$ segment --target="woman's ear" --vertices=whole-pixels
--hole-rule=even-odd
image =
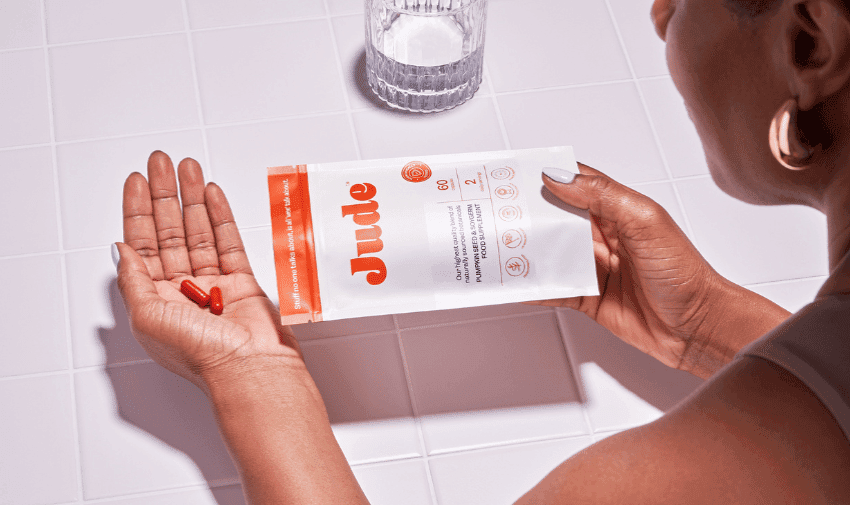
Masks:
[[[782,30],[782,59],[790,67],[792,79],[792,89],[797,96],[800,110],[809,110],[829,97],[837,93],[850,83],[850,16],[840,0],[793,0],[783,5],[780,18]]]

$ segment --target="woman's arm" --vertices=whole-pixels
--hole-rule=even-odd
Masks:
[[[707,379],[731,361],[742,348],[761,337],[786,320],[791,314],[786,310],[764,297],[722,278],[720,283],[712,295],[713,301],[709,302],[709,313],[684,352],[677,368],[702,378]]]
[[[368,504],[333,434],[321,396],[302,361],[276,358],[253,359],[243,367],[236,365],[217,371],[215,376],[208,379],[210,394],[220,429],[239,470],[246,496],[252,505],[279,504]]]

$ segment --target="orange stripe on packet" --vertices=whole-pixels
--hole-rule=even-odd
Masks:
[[[299,324],[311,321],[318,322],[322,320],[322,314],[317,271],[306,165],[268,168],[268,175],[274,254],[281,316],[284,324]]]

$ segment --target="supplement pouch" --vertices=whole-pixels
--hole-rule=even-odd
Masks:
[[[274,252],[281,314],[285,324],[464,307],[599,294],[588,213],[563,204],[543,187],[540,171],[547,166],[578,172],[572,147],[548,148],[275,167],[268,170]]]

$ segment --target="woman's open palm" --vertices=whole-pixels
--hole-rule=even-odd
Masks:
[[[229,205],[222,190],[214,184],[205,185],[201,168],[195,160],[185,159],[179,165],[176,178],[170,157],[157,150],[148,159],[148,179],[138,173],[130,174],[125,183],[123,197],[124,243],[119,243],[118,282],[134,335],[150,356],[163,366],[205,389],[203,377],[221,366],[239,366],[241,360],[268,357],[288,357],[300,364],[301,357],[298,345],[288,328],[282,325],[278,311],[257,283],[250,266]],[[219,317],[200,307],[180,292],[180,283],[187,278],[208,293],[213,286],[218,286],[223,293],[224,311]]]

